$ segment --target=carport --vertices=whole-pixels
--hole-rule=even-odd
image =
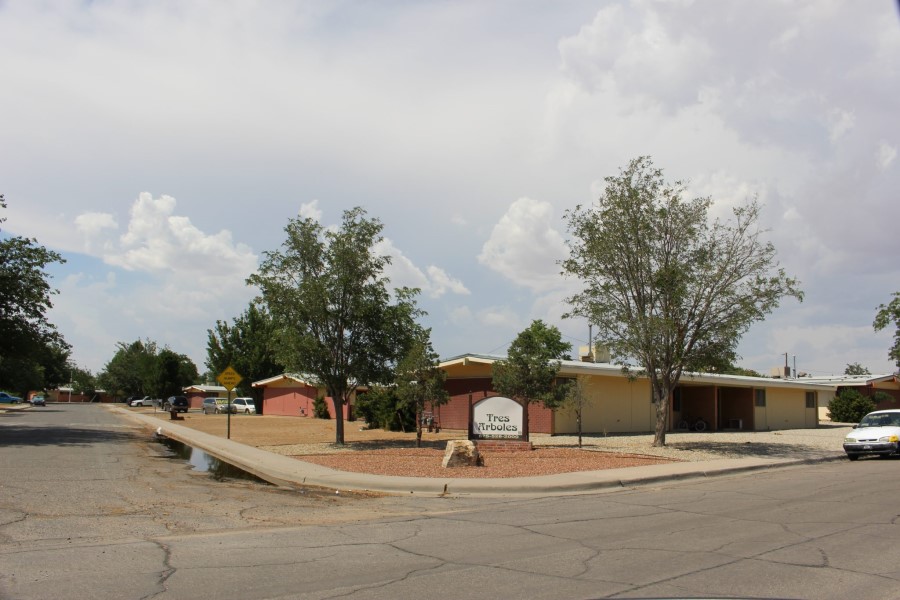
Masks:
[[[707,431],[731,430],[753,430],[753,388],[729,387],[706,385],[679,384],[673,392],[670,429],[677,430],[679,421],[686,420],[691,428],[700,418],[705,422]]]

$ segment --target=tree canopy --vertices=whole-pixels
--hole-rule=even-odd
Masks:
[[[190,358],[166,348],[160,349],[154,340],[137,340],[131,343],[118,342],[116,353],[97,377],[98,384],[113,395],[147,395],[161,399],[173,395],[180,395],[184,387],[196,383],[199,376],[196,366]]]
[[[555,407],[565,398],[565,390],[555,384],[562,360],[568,358],[568,354],[571,350],[571,345],[563,341],[559,329],[540,320],[534,320],[528,328],[519,333],[510,346],[505,360],[496,361],[493,365],[492,383],[494,390],[507,397],[518,399],[527,405],[538,400],[548,407]]]
[[[340,228],[326,228],[311,218],[291,219],[285,229],[287,237],[280,250],[265,253],[258,272],[247,279],[249,284],[258,286],[261,293],[258,300],[273,317],[278,341],[277,359],[293,372],[310,376],[325,387],[334,402],[336,417],[336,443],[344,444],[343,406],[349,403],[358,386],[392,382],[396,364],[406,353],[417,329],[416,318],[423,314],[415,305],[416,289],[400,288],[391,295],[383,272],[391,257],[376,253],[383,226],[379,220],[368,218],[364,209],[358,207],[344,212]]]
[[[49,264],[65,262],[61,255],[38,244],[36,240],[22,237],[8,237],[0,240],[0,337],[0,387],[15,390],[23,394],[32,389],[42,389],[67,381],[66,368],[70,348],[56,328],[47,318],[47,312],[52,308],[51,297],[59,292],[49,286],[50,275],[45,270]],[[0,194],[0,208],[6,208],[5,198]],[[0,218],[1,224],[6,218]]]
[[[261,390],[250,385],[254,381],[282,374],[285,370],[284,364],[277,359],[276,352],[277,339],[274,320],[266,309],[251,303],[246,311],[232,321],[231,325],[224,321],[217,321],[214,330],[208,330],[207,357],[206,366],[213,374],[219,374],[229,366],[235,369],[243,378],[237,388],[242,395],[255,397],[257,407],[257,412],[261,412]]]
[[[656,412],[654,446],[664,445],[669,416],[669,397],[685,371],[735,361],[737,342],[753,322],[764,319],[786,295],[802,299],[797,280],[787,276],[777,265],[775,247],[763,241],[758,222],[761,208],[755,199],[734,209],[734,221],[709,223],[708,212],[713,200],[706,198],[685,200],[683,182],[667,183],[648,157],[635,158],[618,176],[607,177],[605,190],[595,205],[567,211],[570,257],[562,263],[563,273],[580,279],[584,289],[568,299],[572,308],[566,316],[584,317],[598,327],[598,341],[607,346],[615,359],[628,366],[634,360],[650,381]]]
[[[892,325],[895,327],[894,338],[894,343],[888,352],[888,356],[900,369],[900,292],[894,292],[892,301],[888,305],[882,304],[880,305],[873,324],[874,330],[879,331]]]

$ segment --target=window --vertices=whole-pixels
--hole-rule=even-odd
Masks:
[[[675,412],[681,412],[681,401],[682,391],[680,387],[676,387],[673,391],[672,410]]]
[[[816,408],[816,392],[807,391],[805,395],[806,403],[806,409]]]
[[[766,393],[764,389],[756,389],[755,392],[755,407],[766,407]]]

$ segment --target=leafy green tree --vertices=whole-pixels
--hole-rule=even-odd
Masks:
[[[65,364],[70,347],[46,316],[47,311],[52,308],[51,297],[59,292],[49,286],[50,275],[44,270],[49,264],[65,262],[60,255],[39,245],[36,240],[22,237],[8,237],[0,241],[0,341],[0,388],[15,390],[24,396],[31,389],[42,389],[58,384],[59,358]],[[6,208],[5,197],[0,193],[0,208]],[[0,218],[0,223],[5,222],[6,218]]]
[[[668,184],[647,156],[633,160],[618,176],[606,177],[606,189],[594,207],[578,207],[566,214],[570,236],[570,257],[562,263],[563,273],[580,279],[584,290],[568,299],[572,308],[567,316],[583,317],[598,326],[598,340],[609,348],[613,358],[626,365],[635,360],[641,373],[649,378],[656,410],[654,446],[664,446],[671,394],[685,370],[697,370],[707,365],[734,362],[736,344],[753,322],[764,319],[786,295],[803,300],[796,281],[777,267],[775,247],[762,241],[758,223],[761,208],[755,200],[734,210],[734,223],[708,222],[710,198],[684,200],[684,183]]]
[[[871,375],[870,371],[865,367],[861,365],[857,361],[857,363],[848,364],[845,369],[844,375],[853,376],[866,376]]]
[[[572,346],[563,341],[559,329],[540,320],[534,320],[528,328],[519,333],[510,345],[506,359],[493,363],[492,387],[502,395],[522,401],[527,407],[530,403],[539,401],[549,408],[555,407],[564,399],[565,391],[562,387],[555,385],[562,359],[567,359]]]
[[[382,429],[386,431],[412,431],[416,426],[416,415],[413,407],[401,402],[397,395],[395,386],[379,386],[373,386],[365,393],[358,396],[355,406],[358,414],[366,421],[369,429]]]
[[[229,365],[240,374],[242,379],[237,388],[242,396],[254,397],[258,413],[262,413],[262,389],[252,387],[252,382],[284,373],[285,365],[277,359],[276,352],[277,338],[274,321],[270,313],[264,308],[251,304],[245,312],[233,320],[231,325],[223,321],[217,321],[214,330],[208,330],[207,358],[206,365],[213,374],[222,373]]]
[[[162,399],[175,395],[181,395],[183,388],[197,381],[199,377],[196,366],[187,356],[175,352],[167,348],[163,348],[155,357],[153,390],[150,394]]]
[[[69,363],[68,367],[69,371],[69,378],[74,392],[89,396],[93,396],[97,390],[97,384],[96,379],[89,370],[83,369]]]
[[[853,388],[844,388],[830,401],[828,407],[829,417],[832,421],[846,423],[857,423],[868,413],[874,411],[876,406],[874,401]]]
[[[155,341],[147,340],[137,340],[129,344],[119,342],[114,356],[106,365],[98,377],[98,383],[111,394],[126,396],[130,395],[149,396],[162,399],[170,395],[178,395],[183,387],[196,382],[198,378],[197,366],[186,356],[175,352],[167,348],[159,349]]]
[[[410,409],[415,413],[416,439],[416,447],[421,447],[423,416],[427,404],[433,409],[448,402],[449,396],[444,388],[447,373],[439,368],[439,356],[434,352],[430,339],[430,330],[422,329],[412,343],[407,353],[396,367],[395,383],[396,395],[398,399],[398,410]]]
[[[287,237],[280,251],[266,252],[259,271],[247,280],[261,290],[259,302],[268,309],[274,320],[277,342],[276,356],[289,370],[310,375],[323,385],[334,402],[336,417],[336,443],[344,444],[343,406],[347,405],[359,385],[387,384],[393,380],[393,367],[405,355],[417,326],[415,319],[423,313],[416,307],[415,300],[418,290],[399,287],[392,298],[383,272],[390,259],[375,252],[384,226],[376,219],[369,219],[361,207],[344,212],[340,228],[325,228],[313,219],[291,219],[285,229]]]
[[[894,292],[892,301],[888,305],[883,304],[879,305],[877,314],[873,324],[875,331],[880,331],[890,326],[895,326],[894,339],[894,343],[888,353],[889,358],[894,361],[898,368],[900,368],[900,292]]]

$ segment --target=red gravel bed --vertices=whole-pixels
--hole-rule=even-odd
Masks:
[[[572,448],[537,448],[529,452],[483,452],[484,467],[442,468],[443,450],[418,447],[418,449],[388,449],[372,451],[350,451],[331,454],[320,454],[295,456],[296,459],[343,471],[381,475],[438,478],[504,478],[537,476],[564,473],[663,464],[677,461],[651,456],[602,452]]]

